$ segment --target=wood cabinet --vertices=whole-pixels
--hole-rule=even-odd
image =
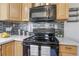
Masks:
[[[69,45],[60,45],[59,51],[59,55],[64,56],[76,56],[77,54],[77,46]]]
[[[0,57],[2,54],[2,50],[0,45]]]
[[[12,42],[8,42],[8,43],[2,45],[2,56],[22,56],[22,44],[21,43],[23,42],[13,41]]]
[[[22,4],[18,3],[10,3],[9,6],[9,19],[15,21],[21,21],[22,20],[21,17],[22,19],[21,13],[22,15]]]
[[[9,4],[7,3],[0,3],[0,20],[2,21],[10,19],[9,18]]]
[[[78,56],[76,54],[68,53],[60,53],[60,56]]]
[[[15,55],[15,51],[13,50],[15,50],[14,41],[12,42],[7,43],[3,45],[2,46],[2,56],[14,56]]]
[[[23,54],[23,49],[22,42],[19,41],[15,41],[15,56],[22,56]]]
[[[6,45],[2,45],[2,56],[6,56]]]
[[[15,21],[29,21],[29,8],[33,7],[32,6],[32,3],[10,3],[10,12],[9,19]]]
[[[56,17],[57,21],[61,21],[62,22],[67,20],[69,16],[69,5],[66,3],[60,3],[56,4],[57,9],[56,10],[56,14],[57,12]]]
[[[8,21],[21,21],[21,9],[22,11],[21,4],[19,3],[0,3],[0,20],[3,21],[7,20]]]
[[[32,3],[23,3],[22,6],[22,21],[29,21],[29,10],[32,6]]]
[[[34,7],[32,6],[36,4],[32,3],[0,3],[0,20],[4,20],[17,21],[29,21],[29,8]],[[65,3],[57,3],[56,6],[57,7],[56,10],[56,17],[57,21],[61,21],[62,22],[67,20],[69,16],[69,4]],[[35,5],[45,5],[45,3],[41,4],[41,3]],[[49,5],[49,4],[48,3],[48,5]]]
[[[0,3],[0,20],[4,21],[2,20],[13,21],[29,21],[29,8],[33,7],[32,6],[32,3]]]

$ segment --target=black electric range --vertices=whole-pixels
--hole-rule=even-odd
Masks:
[[[37,53],[35,52],[31,52],[31,47],[29,46],[34,45],[38,46],[38,54],[37,52],[38,56],[42,56],[41,53],[41,46],[50,47],[50,56],[58,56],[59,54],[59,42],[56,37],[55,37],[53,33],[34,33],[35,35],[26,39],[24,39],[23,44],[23,56],[34,56],[36,55],[31,55],[31,53]],[[54,54],[53,55],[53,53],[54,53]]]

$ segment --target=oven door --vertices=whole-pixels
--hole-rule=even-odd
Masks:
[[[24,44],[23,47],[23,56],[58,56],[59,52],[57,51],[59,51],[57,47],[59,46],[51,45],[53,46],[44,45],[40,44],[42,45],[35,44],[27,45],[29,44]]]

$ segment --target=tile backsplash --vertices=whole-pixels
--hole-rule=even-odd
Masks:
[[[0,33],[4,31],[3,24],[3,22],[0,22]]]
[[[18,29],[20,29],[26,31],[27,31],[27,23],[25,22],[8,22],[4,21],[6,22],[0,22],[0,33],[4,32],[8,32],[13,35],[18,35]]]
[[[36,22],[38,23],[33,23],[33,28],[53,28],[54,27],[54,23],[52,22]]]
[[[64,23],[55,23],[49,22],[51,23],[46,22],[48,23],[44,22],[39,23],[41,22],[37,23],[29,22],[11,22],[3,21],[5,22],[0,22],[0,33],[5,32],[7,32],[11,34],[12,35],[18,35],[19,33],[18,34],[18,29],[22,30],[21,31],[21,35],[22,33],[22,31],[29,32],[33,32],[33,29],[36,28],[41,28],[39,29],[44,28],[55,28],[55,32],[57,37],[59,34],[63,34],[64,33]],[[55,26],[54,27],[54,25],[55,25]],[[63,36],[64,36],[65,35],[63,35]]]
[[[36,32],[38,32],[42,29],[51,29],[53,30],[54,27],[55,31],[55,36],[60,37],[64,37],[64,23],[62,22],[39,22],[37,23],[32,23],[33,25],[34,33],[36,30],[34,29],[40,29]],[[49,30],[49,31],[50,31],[51,30]]]

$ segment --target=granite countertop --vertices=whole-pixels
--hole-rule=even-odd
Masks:
[[[79,41],[77,41],[74,39],[68,37],[64,38],[61,38],[57,37],[58,41],[59,39],[59,44],[71,45],[74,45],[79,46]]]
[[[31,35],[21,36],[17,35],[13,35],[7,38],[0,38],[0,44],[3,44],[14,40],[19,41],[24,41],[22,40],[30,37],[34,35]],[[59,39],[59,44],[72,45],[77,45],[78,47],[79,43],[79,42],[74,39],[68,38],[61,38],[57,37],[58,41]]]
[[[0,38],[0,45],[14,40],[19,41],[24,41],[22,40],[30,37],[32,37],[30,35],[22,36],[17,35],[13,35],[7,38]]]

